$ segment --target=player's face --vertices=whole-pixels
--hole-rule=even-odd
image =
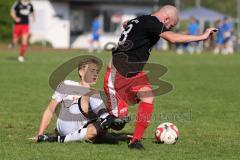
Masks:
[[[165,27],[169,30],[172,30],[177,24],[178,23],[178,19],[173,18],[169,17],[167,17],[164,22],[166,23],[164,23]]]
[[[29,0],[21,0],[21,3],[25,5],[27,5],[29,2]]]
[[[88,63],[90,64],[87,64],[85,68],[81,69],[84,71],[81,72],[82,80],[87,83],[91,85],[96,83],[98,78],[99,69],[97,65],[93,63]]]

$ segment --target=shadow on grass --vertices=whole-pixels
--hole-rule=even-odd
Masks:
[[[9,61],[16,61],[17,63],[17,57],[16,56],[12,57],[14,56],[10,57],[6,57],[6,60]]]
[[[132,133],[120,133],[110,132],[112,133],[107,133],[106,135],[96,138],[96,140],[92,143],[95,144],[119,144],[119,142],[125,142],[129,143],[129,142],[132,137]]]

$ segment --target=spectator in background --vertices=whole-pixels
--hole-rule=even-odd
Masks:
[[[222,20],[218,20],[216,23],[216,27],[218,30],[216,38],[216,43],[214,51],[214,54],[217,54],[222,53],[223,50],[224,38],[223,22]]]
[[[19,0],[14,3],[11,9],[11,17],[12,17],[14,21],[13,33],[13,37],[12,41],[14,47],[15,46],[20,38],[22,38],[21,47],[20,46],[18,61],[20,62],[24,62],[24,58],[27,46],[29,34],[29,16],[32,15],[33,19],[33,21],[35,21],[35,17],[33,5],[30,2],[30,0]]]
[[[95,16],[93,22],[92,21],[91,32],[91,37],[92,35],[90,42],[89,52],[92,52],[97,49],[98,53],[99,52],[101,51],[100,44],[100,38],[102,30],[102,26],[99,18],[100,18],[99,14]]]
[[[195,18],[196,17],[191,16],[190,18],[190,22],[188,26],[188,34],[191,35],[199,35],[200,31],[199,23],[198,22]],[[196,53],[200,53],[199,44],[198,42],[192,42],[188,44],[188,50],[190,54]]]
[[[223,44],[224,42],[223,48],[224,46],[223,53],[224,54],[232,54],[234,52],[233,45],[232,34],[233,36],[233,25],[229,18],[227,17],[225,17],[223,21],[223,32],[224,40]]]

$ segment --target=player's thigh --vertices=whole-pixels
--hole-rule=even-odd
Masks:
[[[27,44],[29,36],[29,26],[28,25],[24,25],[21,27],[22,37],[22,42],[23,44]]]
[[[98,122],[94,122],[96,123],[92,123],[88,124],[87,128],[87,132],[86,135],[87,139],[92,140],[97,136],[100,135],[102,135],[104,132],[101,128]]]
[[[22,44],[23,44],[27,45],[28,41],[29,34],[22,34]]]
[[[13,28],[13,32],[12,35],[13,33],[12,37],[14,42],[18,41],[21,37],[21,29],[19,25],[15,25]]]
[[[127,84],[125,80],[121,77],[117,75],[119,74],[115,71],[111,71],[111,70],[108,66],[106,74],[104,78],[104,90],[106,94],[106,101],[107,101],[106,105],[109,112],[111,114],[117,117],[124,117],[128,115],[128,111],[127,96],[126,92],[127,88],[126,89]],[[119,86],[120,84],[121,86],[121,87]],[[124,84],[126,83],[126,85]]]
[[[97,129],[93,124],[89,124],[87,127],[87,134],[86,135],[88,139],[90,139],[94,138],[97,134]]]
[[[154,100],[154,95],[153,93],[151,83],[150,85],[148,77],[144,72],[140,72],[142,73],[139,73],[135,79],[133,79],[133,82],[131,86],[131,91],[133,94],[134,92],[136,96],[138,101],[137,102],[139,101],[152,104]]]
[[[59,134],[62,135],[67,135],[72,133],[76,131],[77,130],[82,129],[84,127],[84,123],[82,123],[78,121],[70,121],[59,118],[58,117],[56,124],[57,129]]]

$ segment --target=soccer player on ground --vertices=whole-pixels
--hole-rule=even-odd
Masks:
[[[41,142],[45,141],[52,142],[61,142],[82,141],[86,140],[91,142],[97,135],[99,136],[103,135],[108,128],[113,122],[113,116],[109,115],[103,102],[98,92],[92,92],[90,89],[91,86],[96,83],[98,76],[100,64],[96,59],[87,58],[80,62],[78,66],[78,71],[80,79],[80,82],[76,82],[68,80],[66,80],[60,84],[53,95],[51,100],[43,115],[39,128],[37,138],[37,142]],[[50,122],[54,113],[59,105],[59,110],[56,127],[58,134],[57,136],[49,136],[44,133]],[[74,95],[73,91],[68,91],[72,89],[70,88],[75,88],[79,89],[80,87],[84,87],[83,95]]]
[[[136,149],[144,149],[143,145],[140,142],[146,128],[147,128],[151,118],[154,106],[154,97],[151,84],[150,84],[147,76],[143,70],[144,65],[146,64],[150,55],[151,48],[157,43],[160,37],[161,37],[172,43],[186,43],[196,41],[206,40],[217,29],[213,28],[207,29],[204,34],[194,36],[175,33],[170,30],[177,25],[179,19],[177,10],[174,6],[166,5],[151,15],[147,15],[141,16],[124,23],[124,30],[119,40],[118,47],[112,51],[112,59],[109,63],[104,81],[104,89],[108,97],[108,109],[111,114],[117,117],[124,117],[128,115],[128,104],[139,104],[136,120],[135,128],[133,136],[128,146],[129,148]]]
[[[29,33],[29,16],[32,15],[33,21],[35,21],[35,17],[33,5],[30,2],[30,0],[19,0],[14,3],[11,9],[11,17],[12,17],[14,21],[13,34],[12,40],[13,46],[16,46],[17,43],[20,38],[22,38],[21,45],[19,52],[18,62],[22,62],[24,61],[24,57],[26,50],[28,41]]]

